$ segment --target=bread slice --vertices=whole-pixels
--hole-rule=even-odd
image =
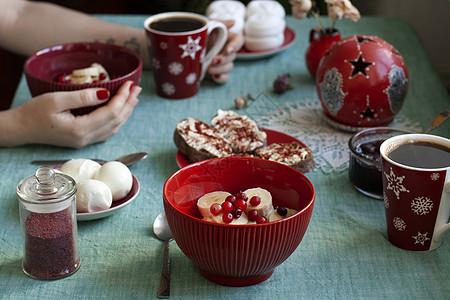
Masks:
[[[191,163],[211,158],[228,156],[232,154],[232,148],[226,143],[215,129],[209,125],[197,119],[189,117],[178,122],[174,134],[174,140],[175,144],[179,150]]]
[[[217,115],[212,118],[211,123],[213,127],[217,130],[222,137],[232,148],[235,153],[252,152],[266,144],[267,138],[267,134],[257,126],[255,122],[246,116],[242,116],[232,111],[224,111],[219,109]]]
[[[315,163],[313,157],[312,151],[308,148],[302,146],[296,142],[290,143],[274,143],[264,147],[260,148],[255,151],[255,156],[261,158],[274,161],[285,164],[294,168],[303,173],[312,172],[315,168]]]

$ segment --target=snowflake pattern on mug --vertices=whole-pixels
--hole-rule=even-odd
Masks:
[[[428,240],[430,240],[431,239],[427,237],[428,232],[427,232],[423,234],[420,233],[420,230],[417,235],[418,236],[412,236],[413,240],[414,238],[415,240],[414,244],[418,244],[419,243],[423,245],[424,245],[424,243]]]
[[[403,181],[405,178],[405,176],[401,176],[397,177],[393,171],[391,167],[390,169],[390,173],[389,175],[384,172],[384,174],[387,180],[388,185],[387,186],[387,190],[392,190],[398,199],[399,199],[400,192],[405,192],[409,193],[410,191],[406,189],[403,185]]]
[[[432,211],[433,206],[433,202],[429,198],[425,197],[418,197],[414,199],[413,199],[411,203],[411,207],[412,211],[418,215],[423,215],[427,214]]]
[[[152,60],[152,66],[154,70],[160,69],[161,68],[160,61],[158,59],[154,58]]]
[[[171,62],[168,66],[169,72],[170,74],[175,75],[179,75],[183,72],[183,68],[184,69],[182,64],[178,62]]]
[[[384,197],[384,204],[385,208],[389,208],[390,205],[388,197],[385,195],[384,195],[383,199]]]
[[[174,85],[172,83],[166,82],[162,84],[162,88],[164,93],[168,95],[170,95],[174,94],[176,90]]]
[[[186,84],[190,85],[195,83],[197,79],[197,77],[196,73],[192,73],[188,74],[185,80],[186,82]]]
[[[434,181],[438,180],[440,177],[439,173],[432,173],[430,177],[431,180]]]
[[[406,224],[402,219],[398,217],[394,217],[393,220],[393,224],[396,229],[400,231],[404,231],[406,228]]]
[[[160,46],[161,49],[166,50],[168,49],[168,45],[167,42],[160,42],[159,46]]]
[[[203,47],[199,45],[199,43],[201,39],[201,36],[197,37],[197,39],[193,40],[191,36],[188,36],[188,40],[186,44],[179,45],[179,46],[183,51],[181,58],[186,58],[184,57],[190,56],[193,61],[195,58],[196,53],[203,48]]]

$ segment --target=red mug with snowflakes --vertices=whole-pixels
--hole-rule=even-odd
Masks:
[[[382,160],[382,177],[388,237],[391,243],[400,248],[413,251],[426,251],[433,250],[440,246],[443,240],[445,232],[450,229],[449,219],[450,211],[450,140],[443,137],[426,134],[406,134],[390,138],[383,142],[380,148],[380,152]]]
[[[148,18],[144,21],[144,25],[154,78],[158,95],[165,98],[174,99],[180,99],[192,97],[197,94],[202,80],[211,61],[222,49],[226,42],[228,33],[225,25],[219,21],[209,20],[203,16],[198,14],[185,12],[168,12],[155,15]],[[217,31],[217,34],[211,46],[211,40],[208,44],[208,38],[213,31]]]

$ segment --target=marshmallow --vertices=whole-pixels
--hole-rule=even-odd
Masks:
[[[120,162],[116,161],[110,161],[101,166],[96,175],[95,179],[102,181],[108,186],[111,191],[112,195],[113,201],[119,200],[125,197],[131,190],[133,181],[131,173],[127,166]]]
[[[81,182],[77,184],[76,201],[77,213],[88,213],[100,211],[105,210],[111,207],[112,203],[112,194],[110,189],[105,183],[98,180],[93,179],[89,179]]]
[[[245,32],[246,36],[259,37],[265,37],[277,35],[284,32],[286,24],[284,19],[273,16],[256,14],[249,17],[245,24]]]
[[[227,15],[233,15],[237,17],[241,17],[243,18],[245,17],[246,9],[245,5],[241,2],[236,0],[222,0],[218,1],[214,1],[209,4],[206,10],[206,16],[208,16],[214,12],[223,13]]]
[[[286,13],[285,12],[284,8],[278,1],[268,0],[254,0],[249,3],[248,3],[246,12],[247,16],[248,17],[255,14],[261,14],[275,16],[279,18],[285,18]]]
[[[244,17],[240,17],[240,16],[225,12],[212,12],[208,17],[209,19],[222,20],[232,20],[234,21],[234,25],[230,28],[229,29],[230,32],[232,32],[240,34],[243,32],[244,28],[245,21]]]
[[[270,49],[278,47],[282,45],[284,41],[284,33],[280,33],[280,34],[264,37],[258,37],[246,36],[245,41],[245,48],[249,51],[261,51]]]
[[[89,159],[71,159],[62,165],[60,169],[61,172],[72,177],[75,181],[77,183],[81,182],[88,179],[93,179],[98,170],[101,168],[101,165],[98,163]]]

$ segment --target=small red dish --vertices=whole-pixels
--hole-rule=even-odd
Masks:
[[[219,284],[231,286],[246,286],[259,283],[269,278],[277,266],[284,262],[298,247],[307,229],[312,214],[315,197],[315,189],[307,177],[300,172],[286,165],[263,159],[247,157],[226,157],[205,160],[187,166],[177,171],[166,180],[163,190],[163,201],[168,223],[175,240],[183,253],[195,264],[199,267],[201,273],[208,279]],[[202,220],[196,204],[200,196],[213,191],[223,191],[234,192],[260,186],[272,194],[274,206],[283,206],[299,211],[291,216],[277,221],[258,224],[235,225],[214,223]]]
[[[80,42],[53,46],[39,51],[27,59],[24,66],[24,72],[30,92],[33,97],[49,92],[62,91],[70,91],[88,88],[97,88],[99,87],[109,89],[111,98],[115,94],[122,84],[131,79],[136,85],[140,84],[142,69],[142,61],[139,55],[133,51],[125,47],[117,45],[94,42]],[[112,79],[108,81],[88,84],[81,84],[61,83],[57,81],[58,77],[64,74],[69,74],[74,70],[88,67],[93,63],[99,63],[106,69]],[[94,106],[73,110],[72,113],[76,115],[85,114],[100,106]]]
[[[293,137],[289,135],[273,130],[267,129],[262,129],[266,132],[267,136],[267,145],[269,145],[273,143],[288,143],[295,142],[299,143],[302,147],[307,147],[305,144]],[[180,151],[177,151],[176,158],[177,163],[180,168],[184,167],[190,164],[190,163],[187,159]]]

